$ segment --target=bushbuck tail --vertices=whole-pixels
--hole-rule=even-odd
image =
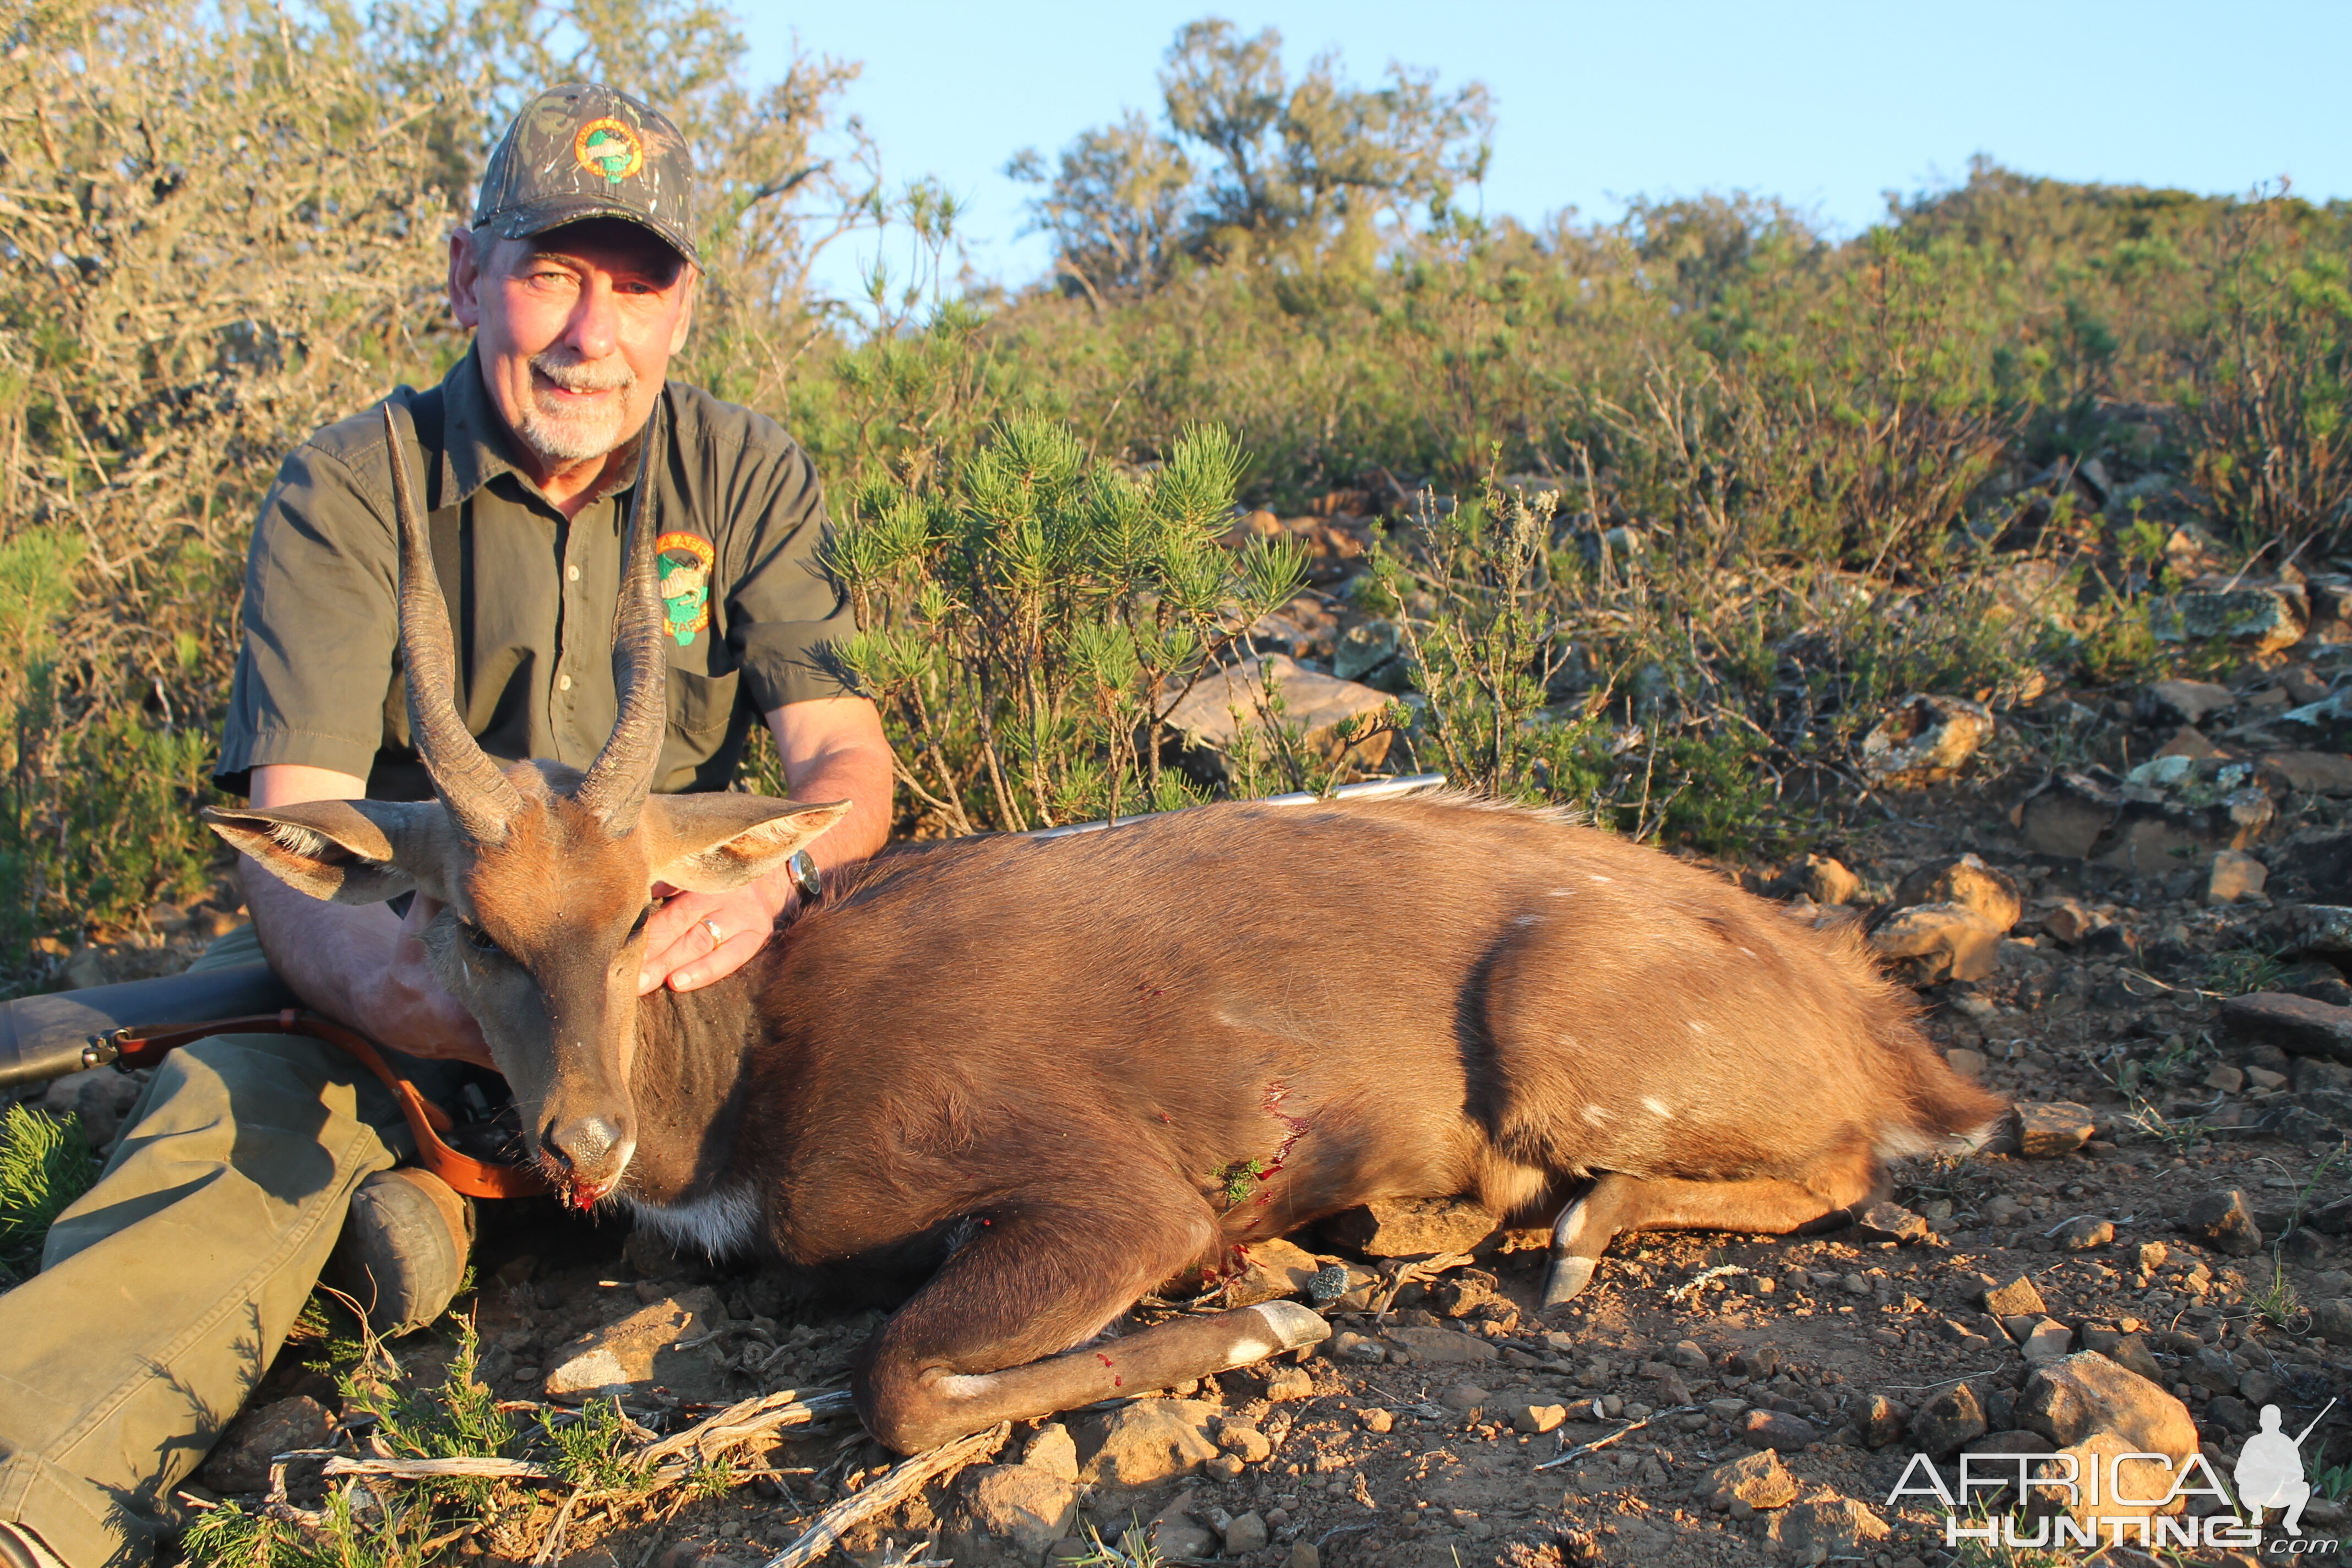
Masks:
[[[1613,1236],[1647,1227],[1783,1234],[1874,1195],[1890,1155],[1969,1144],[2001,1108],[1947,1068],[1851,937],[1813,932],[1710,874],[1562,817],[1450,796],[1307,805],[1218,805],[1053,841],[991,837],[897,849],[849,872],[730,980],[692,994],[633,994],[651,887],[717,889],[767,872],[826,827],[844,807],[731,795],[648,796],[664,711],[650,515],[635,519],[615,654],[622,717],[591,768],[492,762],[457,717],[450,635],[397,421],[388,409],[411,725],[438,798],[207,812],[215,830],[274,874],[319,898],[364,903],[413,888],[444,903],[425,936],[441,981],[478,1016],[539,1161],[575,1204],[624,1203],[645,1223],[714,1249],[766,1246],[793,1263],[860,1270],[912,1290],[865,1352],[856,1392],[869,1430],[909,1453],[968,1431],[1201,1376],[1324,1337],[1316,1314],[1277,1302],[1097,1339],[1145,1291],[1226,1265],[1234,1249],[1371,1199],[1468,1194],[1507,1217],[1556,1216],[1548,1304],[1581,1290]]]

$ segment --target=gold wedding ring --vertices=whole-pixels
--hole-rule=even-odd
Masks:
[[[707,917],[697,923],[707,930],[713,941],[714,948],[724,942],[720,927],[715,920]]]

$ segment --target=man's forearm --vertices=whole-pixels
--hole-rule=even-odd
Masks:
[[[312,1009],[349,1027],[373,1034],[379,1021],[368,1017],[370,998],[361,993],[391,966],[400,922],[383,904],[355,906],[324,902],[291,888],[242,857],[238,869],[257,935],[274,972]]]

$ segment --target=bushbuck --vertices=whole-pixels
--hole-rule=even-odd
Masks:
[[[992,836],[896,849],[844,876],[734,976],[701,991],[635,995],[651,888],[720,889],[772,870],[845,808],[732,794],[648,797],[663,723],[664,665],[648,516],[636,520],[616,634],[617,727],[590,768],[493,762],[457,717],[451,635],[398,425],[387,411],[411,728],[438,798],[207,812],[215,830],[272,873],[317,898],[364,903],[414,888],[445,905],[424,934],[439,978],[478,1018],[540,1163],[573,1204],[625,1203],[642,1221],[715,1250],[766,1245],[793,1263],[878,1270],[913,1288],[863,1355],[856,1394],[869,1430],[906,1453],[989,1426],[1192,1379],[1323,1337],[1322,1321],[1297,1305],[1246,1308],[1097,1340],[1145,1291],[1224,1265],[1235,1248],[1370,1199],[1469,1194],[1505,1216],[1557,1215],[1548,1304],[1576,1295],[1615,1235],[1649,1226],[1783,1234],[1871,1196],[1890,1154],[1967,1144],[2001,1109],[1945,1066],[1851,937],[1814,932],[1709,873],[1562,817],[1455,797],[1318,805],[1221,804],[1053,841]]]

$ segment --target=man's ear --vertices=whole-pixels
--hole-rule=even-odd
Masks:
[[[446,813],[437,802],[400,803],[334,799],[266,809],[205,807],[202,815],[207,825],[228,843],[289,886],[316,899],[353,905],[379,902],[414,888],[442,899],[446,882],[444,868],[453,835]]]
[[[684,890],[715,893],[738,888],[773,870],[850,810],[850,801],[814,805],[728,793],[653,796],[647,800],[641,821],[654,879]]]

